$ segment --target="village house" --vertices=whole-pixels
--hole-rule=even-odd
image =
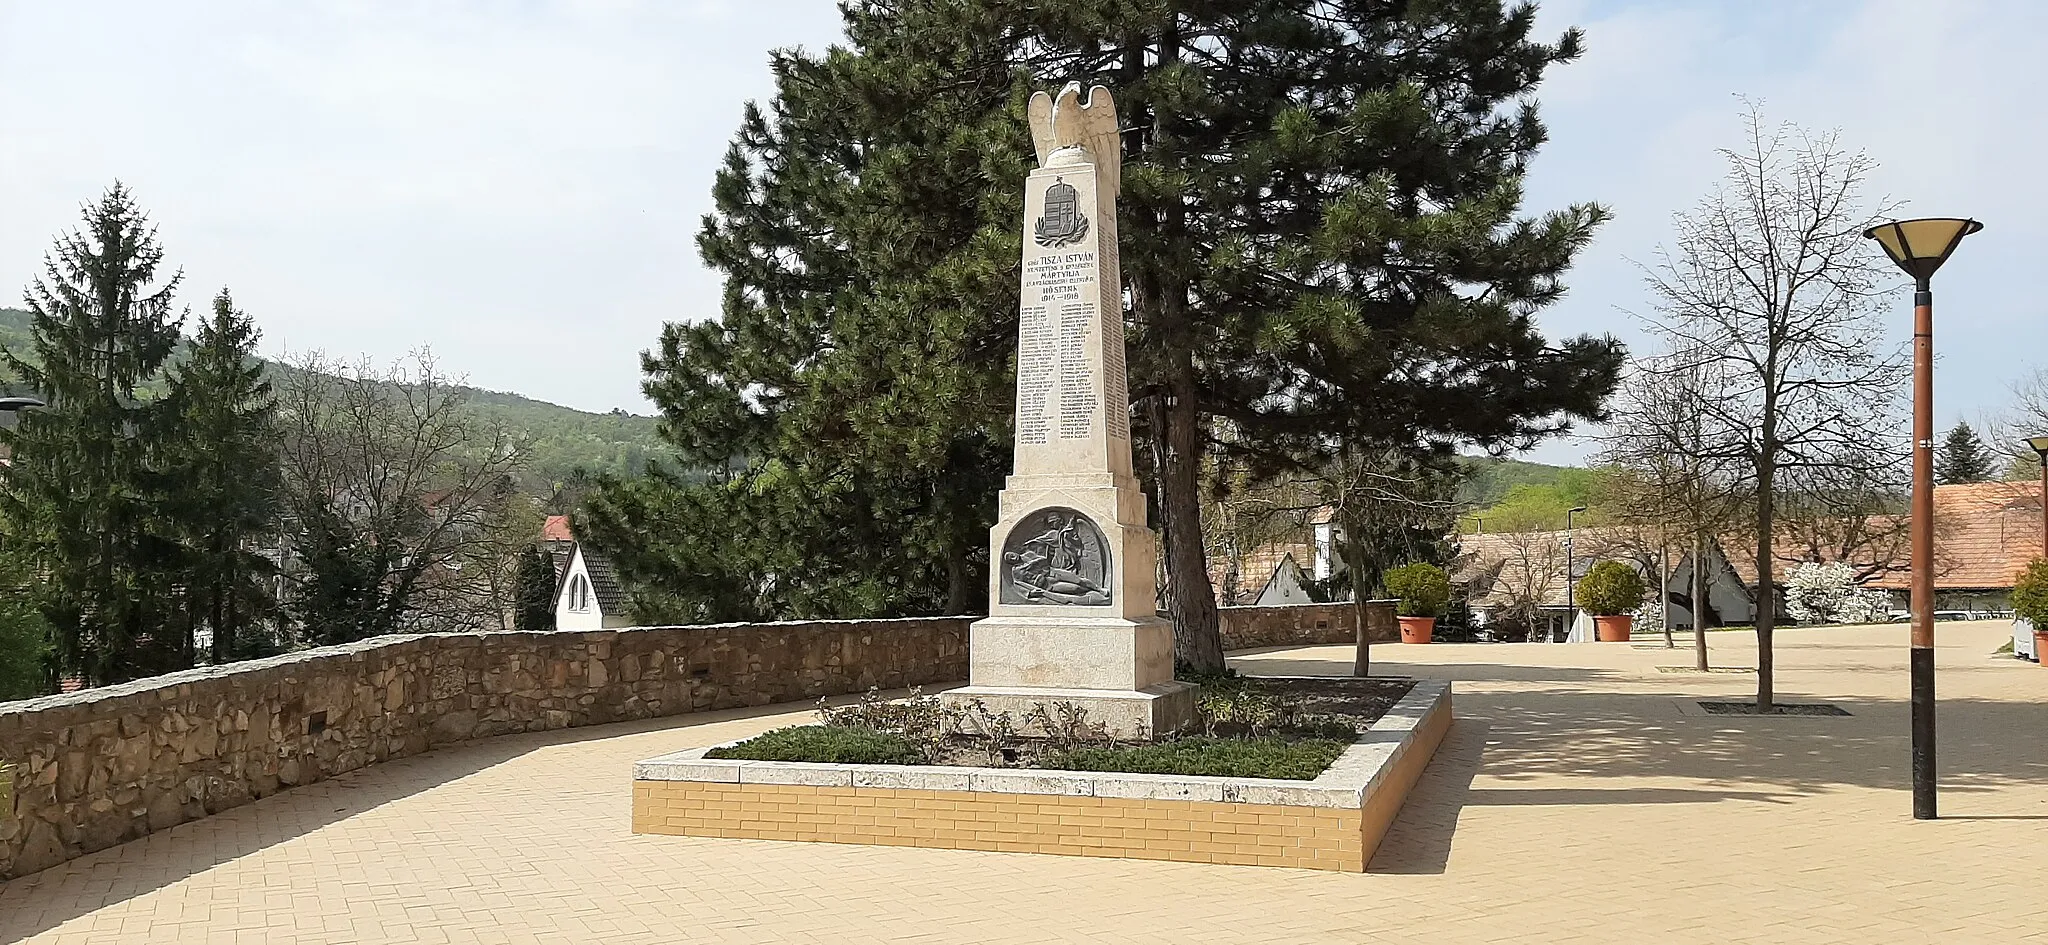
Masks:
[[[1451,562],[1452,582],[1476,626],[1499,638],[1562,639],[1573,621],[1566,588],[1600,560],[1621,560],[1636,568],[1653,588],[1662,583],[1663,616],[1673,628],[1690,629],[1695,622],[1692,595],[1693,555],[1683,538],[1661,541],[1655,530],[1623,526],[1589,526],[1572,530],[1569,555],[1564,530],[1457,535],[1458,556]],[[1986,482],[1936,487],[1936,609],[1944,619],[2010,616],[2012,586],[2027,562],[2043,553],[2040,486],[2031,482]],[[1873,515],[1860,521],[1788,523],[1774,547],[1780,622],[1790,622],[1782,601],[1783,581],[1802,562],[1847,562],[1866,586],[1887,592],[1895,619],[1908,608],[1910,561],[1903,518]],[[1335,532],[1324,516],[1310,524],[1303,541],[1276,543],[1241,556],[1234,603],[1279,603],[1307,597],[1303,587],[1343,571],[1333,551]],[[1708,543],[1704,564],[1707,574],[1706,626],[1744,625],[1755,620],[1758,576],[1754,544],[1749,537],[1728,533]],[[1224,571],[1220,564],[1211,570],[1222,598]]]
[[[554,600],[555,626],[561,630],[591,630],[621,628],[633,625],[627,596],[612,564],[607,557],[575,540],[568,516],[549,516],[544,525],[541,545],[555,562],[557,578]]]

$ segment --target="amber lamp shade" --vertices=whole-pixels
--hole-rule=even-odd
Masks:
[[[1917,280],[1923,283],[1933,275],[1954,251],[1964,237],[1983,229],[1983,223],[1969,219],[1942,218],[1923,218],[1885,223],[1865,230],[1863,236],[1876,240],[1895,264]]]

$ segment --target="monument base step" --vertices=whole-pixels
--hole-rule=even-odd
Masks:
[[[1021,736],[1045,736],[1041,727],[1028,721],[1028,716],[1038,704],[1068,703],[1086,710],[1086,724],[1102,723],[1119,738],[1148,738],[1182,729],[1194,721],[1198,686],[1184,681],[1168,681],[1137,690],[1124,690],[973,686],[952,689],[940,694],[944,705],[962,709],[979,700],[989,713],[1008,713]]]

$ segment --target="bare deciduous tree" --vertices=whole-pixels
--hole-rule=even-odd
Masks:
[[[1677,217],[1675,243],[1649,267],[1649,282],[1657,301],[1651,326],[1675,354],[1664,371],[1708,370],[1718,381],[1713,395],[1700,400],[1704,451],[1737,473],[1751,494],[1757,567],[1758,707],[1763,712],[1773,703],[1772,634],[1775,623],[1775,554],[1778,502],[1790,471],[1851,463],[1874,471],[1899,462],[1905,446],[1895,412],[1906,374],[1901,348],[1884,342],[1882,294],[1894,276],[1859,234],[1877,218],[1862,206],[1862,189],[1875,163],[1863,153],[1846,151],[1835,134],[1815,134],[1784,126],[1768,130],[1752,107],[1744,147],[1725,151],[1729,176],[1694,211]]]
[[[315,642],[332,643],[414,628],[493,629],[503,628],[510,597],[496,594],[512,564],[500,523],[520,501],[512,482],[527,449],[503,427],[465,410],[465,391],[423,351],[385,370],[368,361],[339,362],[316,352],[296,357],[278,377],[280,423],[284,428],[284,464],[296,549],[290,574],[302,630]]]
[[[1491,581],[1497,589],[1495,596],[1502,600],[1501,617],[1508,626],[1519,625],[1527,630],[1529,640],[1534,643],[1539,627],[1544,629],[1548,643],[1548,624],[1543,611],[1561,600],[1568,580],[1566,551],[1559,533],[1551,531],[1515,530],[1497,533],[1493,540],[1498,544],[1501,559]]]
[[[1876,466],[1844,457],[1836,463],[1806,465],[1788,471],[1786,488],[1780,490],[1779,564],[1797,564],[1803,562],[1846,564],[1859,584],[1910,569],[1910,518],[1906,513],[1910,487],[1910,467],[1903,464]],[[1936,521],[1936,535],[1953,530],[1952,523]]]
[[[2039,474],[2040,457],[2024,442],[2027,438],[2048,434],[2048,367],[2038,367],[2012,386],[2013,401],[2008,409],[1993,418],[1986,426],[1994,452],[2011,457],[2003,472],[2005,478],[2012,480],[2032,479]]]
[[[1236,457],[1221,453],[1213,457],[1204,476],[1202,523],[1209,560],[1223,565],[1217,592],[1222,606],[1246,603],[1250,592],[1264,575],[1244,573],[1255,557],[1276,546],[1310,542],[1313,516],[1320,504],[1310,485],[1284,473],[1262,478]]]
[[[1695,355],[1666,355],[1647,361],[1626,379],[1615,404],[1601,459],[1616,469],[1608,484],[1607,511],[1621,521],[1657,528],[1660,542],[1682,541],[1695,564],[1707,560],[1710,543],[1746,510],[1746,495],[1726,456],[1707,450],[1703,402],[1722,396],[1720,366]],[[1706,628],[1710,584],[1706,567],[1694,566],[1687,599],[1694,630],[1695,669],[1708,672]]]

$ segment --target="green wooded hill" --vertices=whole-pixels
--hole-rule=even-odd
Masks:
[[[1460,502],[1468,507],[1485,508],[1499,503],[1519,485],[1547,489],[1565,486],[1591,474],[1586,469],[1507,459],[1468,457],[1463,460],[1472,471],[1472,476],[1461,487]]]
[[[650,459],[675,460],[676,452],[657,436],[657,418],[620,412],[592,413],[505,392],[466,388],[469,409],[526,437],[533,450],[530,486],[543,491],[549,483],[564,481],[580,468],[594,474],[635,475],[644,470]],[[31,314],[20,309],[0,308],[0,346],[19,353],[29,350]]]

